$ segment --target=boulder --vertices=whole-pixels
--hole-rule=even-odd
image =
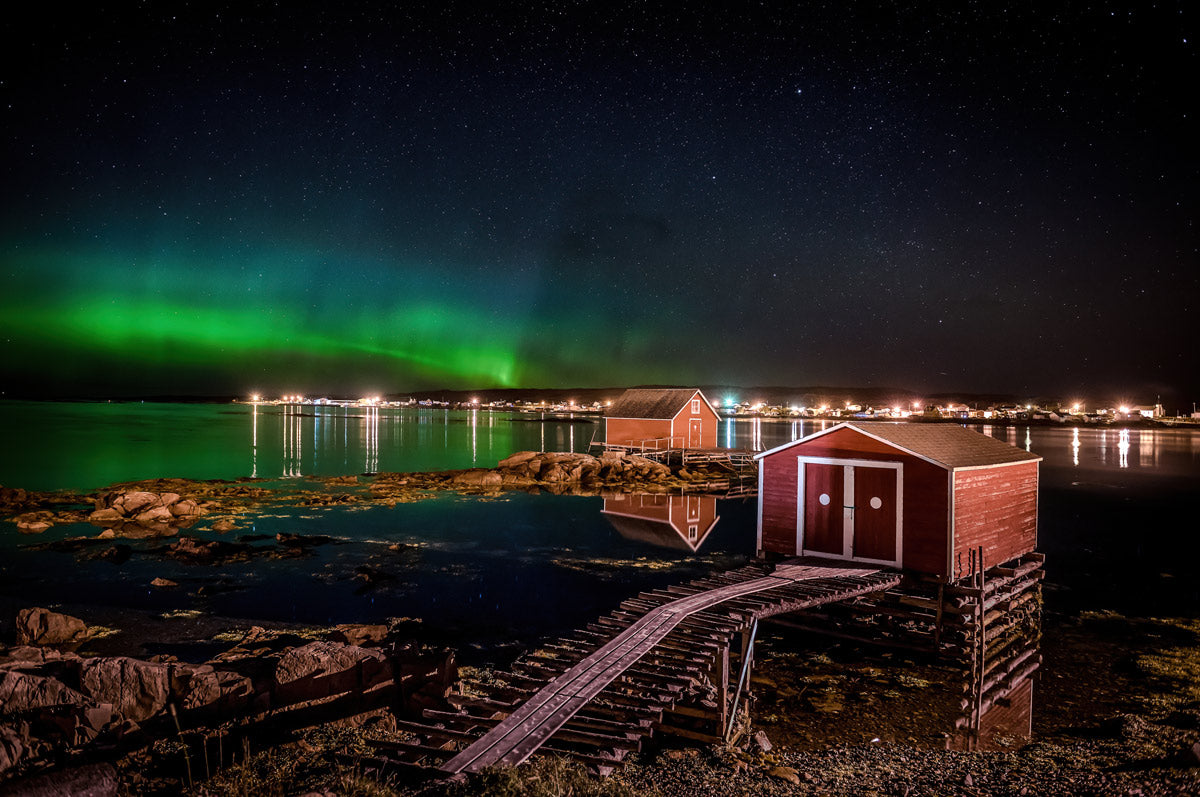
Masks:
[[[159,505],[166,507],[171,507],[181,499],[181,496],[175,493],[168,492],[159,494],[158,499]]]
[[[17,646],[6,650],[0,660],[0,669],[29,670],[36,670],[47,664],[65,660],[73,662],[79,660],[79,656],[71,652],[66,652],[50,648],[44,648],[33,646]]]
[[[81,642],[87,637],[87,628],[83,621],[74,617],[50,611],[44,608],[37,607],[21,610],[16,617],[16,637],[18,645],[68,645]]]
[[[0,486],[0,508],[11,509],[18,509],[30,503],[31,495],[24,488],[10,488]]]
[[[538,481],[553,483],[564,481],[568,479],[568,474],[558,463],[546,463],[542,468],[538,475]]]
[[[88,517],[88,522],[98,525],[114,524],[122,521],[123,517],[118,510],[110,507],[95,510]]]
[[[341,624],[336,626],[330,631],[329,638],[333,641],[354,646],[363,646],[369,644],[377,644],[383,642],[388,633],[388,626],[379,624]]]
[[[162,506],[155,506],[144,510],[135,516],[136,522],[143,525],[149,525],[161,523],[169,523],[174,517],[169,508]]]
[[[35,534],[43,532],[52,526],[54,517],[53,514],[47,511],[35,511],[22,514],[12,518],[17,528],[20,532]]]
[[[118,495],[110,505],[125,517],[133,517],[150,508],[162,505],[160,498],[157,494],[143,491],[134,491]]]
[[[151,586],[155,587],[164,588],[174,587],[178,586],[178,582],[161,577],[156,577],[151,582]]]
[[[205,510],[201,509],[198,504],[190,499],[182,499],[170,505],[170,511],[173,516],[180,517],[190,517],[199,516],[205,514]]]
[[[533,477],[523,472],[513,472],[509,471],[502,474],[501,484],[506,487],[526,487],[536,485],[538,481]]]
[[[502,469],[514,468],[525,465],[532,459],[539,457],[539,453],[531,451],[523,451],[515,453],[499,462],[497,467]]]
[[[154,716],[164,709],[170,697],[169,665],[142,661],[126,657],[85,659],[80,671],[80,687],[82,692],[96,702],[109,704],[126,719],[141,722]]]
[[[255,698],[255,691],[251,679],[238,673],[222,670],[216,670],[209,664],[186,668],[183,673],[185,683],[179,690],[182,694],[181,708],[186,711],[215,711],[225,715],[242,710]]]
[[[326,641],[318,641],[290,650],[279,659],[275,672],[275,696],[279,703],[286,704],[319,699],[352,690],[367,690],[392,679],[391,663],[381,651]]]
[[[0,777],[19,763],[32,752],[32,744],[27,723],[20,723],[0,725]]]
[[[0,714],[22,712],[43,708],[68,705],[84,705],[90,703],[87,697],[54,678],[11,670],[0,670]]]

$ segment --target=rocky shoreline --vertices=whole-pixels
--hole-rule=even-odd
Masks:
[[[0,794],[37,794],[44,784],[73,777],[113,784],[104,794],[231,793],[417,795],[515,794],[794,795],[1171,795],[1200,791],[1200,621],[1129,618],[1107,614],[1052,618],[1047,629],[1032,743],[1015,737],[988,753],[938,749],[941,724],[917,717],[953,690],[955,673],[945,665],[782,632],[764,637],[752,720],[729,746],[700,746],[658,737],[609,779],[595,779],[578,765],[549,758],[452,782],[376,770],[370,740],[405,741],[406,733],[394,721],[437,705],[456,675],[452,654],[405,643],[401,624],[272,630],[241,624],[207,638],[220,651],[197,663],[160,655],[146,659],[88,653],[90,630],[81,621],[35,607],[18,613],[12,646],[0,646]]]
[[[490,468],[421,472],[364,474],[360,476],[311,477],[295,483],[246,478],[235,481],[159,478],[118,484],[90,493],[28,491],[20,488],[0,487],[0,516],[11,521],[22,534],[41,534],[56,525],[88,523],[103,529],[100,538],[172,536],[207,516],[209,529],[220,532],[236,529],[239,516],[271,507],[315,507],[357,504],[389,506],[424,499],[439,491],[489,495],[508,491],[547,492],[555,494],[594,495],[719,490],[730,482],[731,471],[714,465],[670,466],[637,455],[609,452],[596,456],[581,453],[519,451]]]

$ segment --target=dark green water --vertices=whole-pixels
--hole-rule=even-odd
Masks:
[[[88,490],[119,482],[164,476],[200,479],[215,478],[325,476],[384,471],[399,472],[490,466],[517,450],[588,450],[597,423],[550,419],[542,421],[537,415],[432,409],[388,409],[230,404],[108,403],[50,403],[0,402],[0,437],[13,454],[0,460],[0,485],[41,490],[67,489]]]

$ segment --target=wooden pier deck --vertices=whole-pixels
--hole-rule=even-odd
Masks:
[[[540,749],[569,755],[602,769],[611,769],[655,730],[698,739],[720,738],[732,724],[749,674],[758,620],[890,589],[900,584],[901,573],[868,566],[836,566],[811,560],[789,560],[769,572],[752,565],[664,590],[653,590],[624,601],[620,608],[573,634],[545,645],[514,663],[512,673],[497,673],[500,682],[476,683],[448,699],[459,711],[424,710],[424,722],[399,722],[398,726],[418,738],[416,742],[377,742],[382,764],[436,769],[448,774],[477,771],[491,765],[517,765]],[[737,658],[740,675],[732,689],[731,653]],[[707,731],[694,728],[708,722]]]

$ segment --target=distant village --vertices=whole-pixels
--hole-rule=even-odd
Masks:
[[[1081,402],[1066,404],[1056,401],[1020,404],[1006,403],[983,406],[952,402],[936,403],[914,402],[908,405],[874,406],[847,401],[809,405],[777,404],[726,397],[711,402],[723,417],[773,419],[848,419],[871,420],[1035,422],[1083,424],[1102,424],[1147,421],[1194,423],[1200,421],[1200,413],[1182,417],[1167,417],[1161,403],[1150,405],[1088,406]],[[613,402],[609,400],[587,402],[507,399],[489,400],[474,397],[458,399],[360,397],[356,399],[311,397],[295,394],[270,398],[254,395],[246,403],[262,405],[300,405],[368,408],[408,408],[415,407],[548,414],[558,416],[602,416]]]

